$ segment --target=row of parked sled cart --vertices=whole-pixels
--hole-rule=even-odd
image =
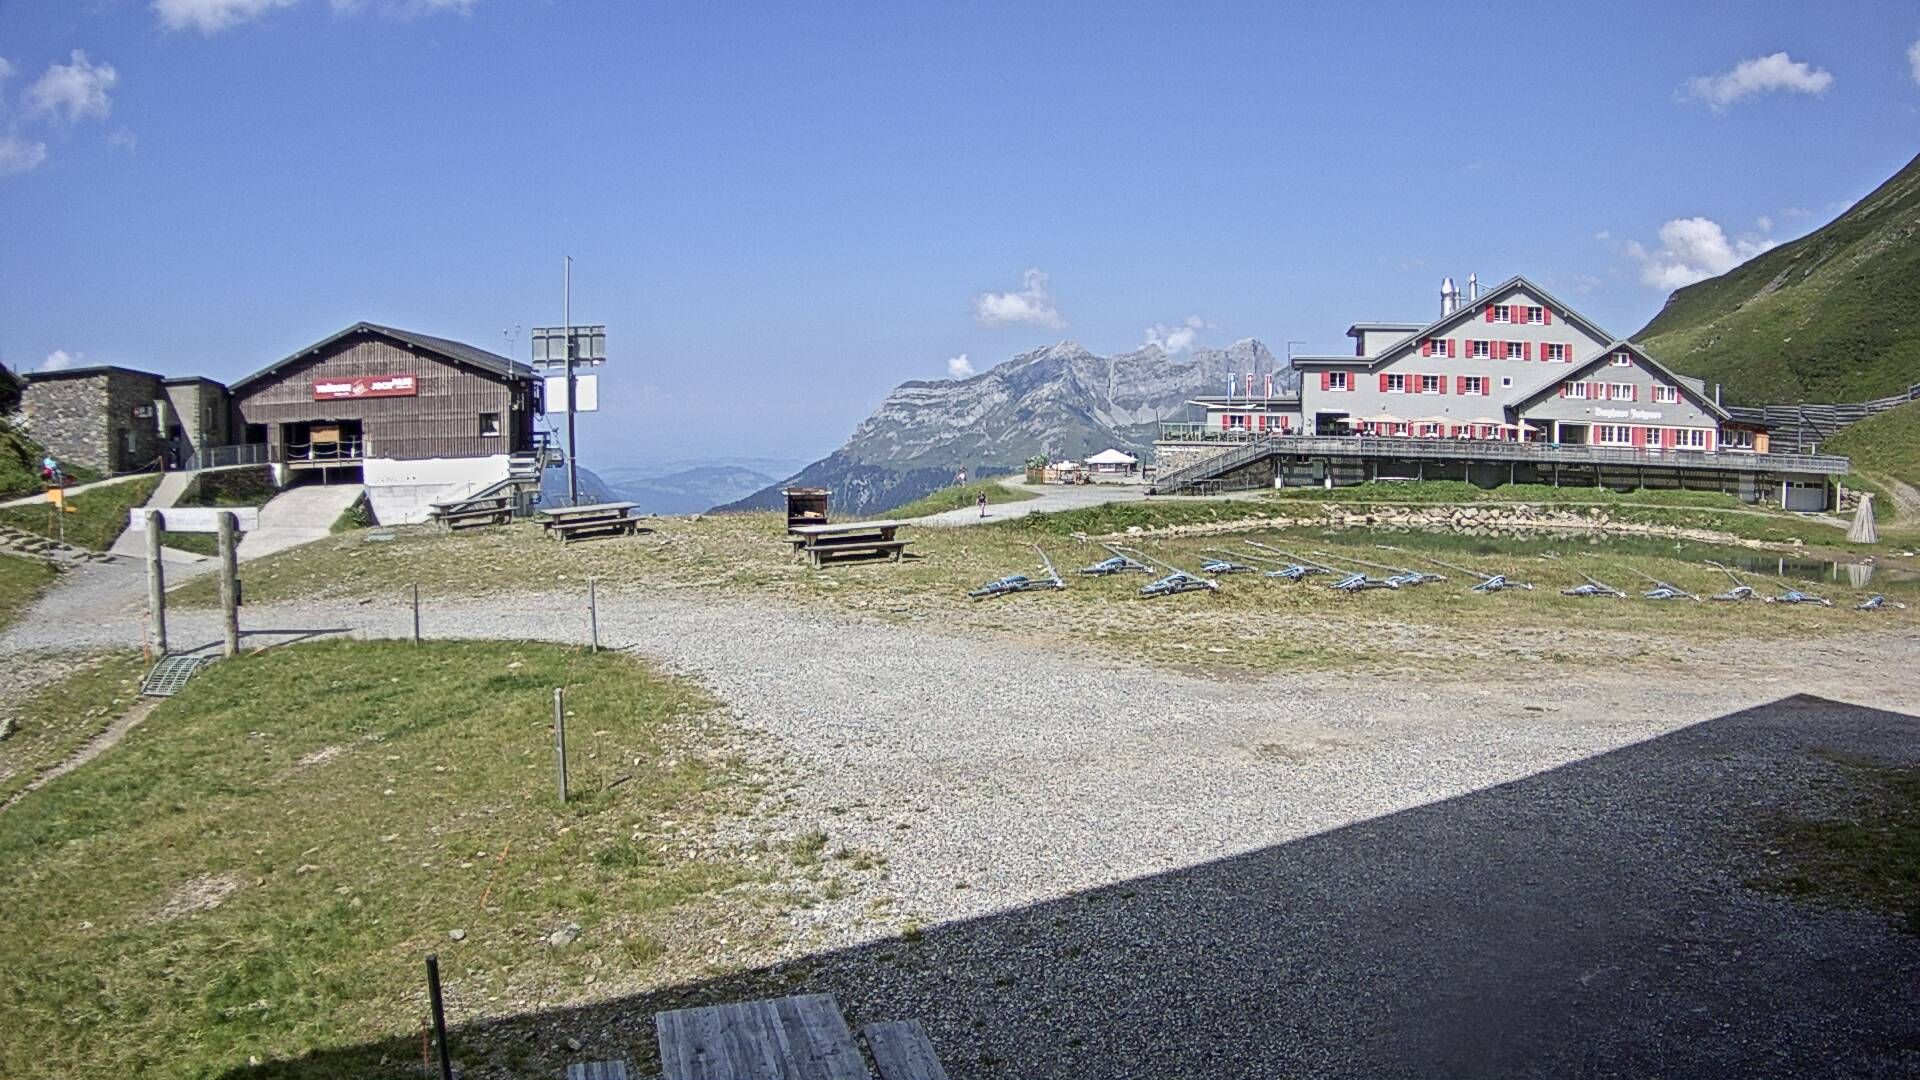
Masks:
[[[1137,590],[1142,597],[1161,597],[1221,589],[1220,577],[1250,575],[1299,583],[1325,576],[1327,589],[1350,595],[1373,590],[1396,590],[1446,583],[1448,575],[1412,566],[1379,563],[1315,551],[1310,558],[1252,540],[1241,540],[1238,548],[1226,547],[1201,552],[1197,566],[1191,571],[1137,547],[1106,543],[1100,545],[1110,556],[1078,570],[1080,576],[1103,577],[1139,572],[1152,578]],[[1709,561],[1705,564],[1730,580],[1726,590],[1704,596],[1631,568],[1616,568],[1644,580],[1629,591],[1580,570],[1567,568],[1583,582],[1558,590],[1564,596],[1586,598],[1736,602],[1754,600],[1776,604],[1834,607],[1834,600],[1787,585],[1777,594],[1764,593],[1725,564]],[[1044,573],[1033,575],[1015,572],[968,592],[976,600],[1025,592],[1063,590],[1069,587],[1045,551],[1034,543]],[[1399,552],[1411,560],[1454,572],[1470,583],[1467,592],[1479,594],[1535,590],[1536,585],[1502,573],[1488,573],[1415,553]],[[1856,610],[1869,611],[1904,607],[1875,592],[1851,606]]]

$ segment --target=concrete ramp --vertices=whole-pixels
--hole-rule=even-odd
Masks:
[[[287,489],[260,508],[258,527],[244,534],[238,547],[237,556],[243,562],[327,537],[333,525],[364,493],[363,485],[306,485]]]

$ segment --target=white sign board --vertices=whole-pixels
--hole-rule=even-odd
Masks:
[[[575,379],[575,412],[598,412],[597,374],[576,374]],[[565,414],[567,397],[566,375],[550,375],[545,377],[543,394],[545,410],[548,414]]]

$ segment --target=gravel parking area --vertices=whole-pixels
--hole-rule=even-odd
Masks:
[[[886,870],[842,901],[804,914],[800,946],[821,953],[816,976],[866,1020],[918,1015],[932,1027],[955,1076],[1271,1076],[1282,1070],[1325,1075],[1708,1075],[1680,1047],[1722,1044],[1718,1063],[1757,1075],[1794,1075],[1768,1063],[1813,1063],[1808,1050],[1837,1040],[1920,1036],[1885,1014],[1914,991],[1886,992],[1886,971],[1920,972],[1911,944],[1867,916],[1823,916],[1743,890],[1705,834],[1731,808],[1771,797],[1819,730],[1837,751],[1915,752],[1913,718],[1828,705],[1775,705],[1736,723],[1713,719],[1803,693],[1920,713],[1920,685],[1906,677],[1920,648],[1912,634],[1722,648],[1653,670],[1527,672],[1493,681],[1370,682],[1329,675],[1230,683],[838,616],[638,594],[602,594],[602,643],[637,649],[709,684],[744,725],[795,766],[788,816],[826,831],[829,844],[879,855]],[[510,598],[437,606],[425,618],[430,635],[583,640],[586,617],[578,596]],[[245,626],[402,637],[410,625],[406,609],[371,605],[247,608]],[[96,619],[31,619],[0,640],[0,653],[138,640],[137,606],[101,606]],[[1742,1010],[1779,1020],[1799,969],[1834,965],[1820,1031],[1763,1031]],[[200,611],[172,620],[175,641],[218,641],[217,622]],[[1900,1058],[1890,1051],[1830,1074],[1867,1075]],[[1721,744],[1700,733],[1725,729],[1755,738]],[[1904,745],[1882,738],[1891,723],[1908,724]],[[1546,994],[1552,1015],[1524,1011]],[[1491,1043],[1461,1033],[1498,1029]]]

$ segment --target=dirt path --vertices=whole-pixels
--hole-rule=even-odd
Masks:
[[[1894,505],[1897,520],[1901,522],[1920,522],[1920,490],[1896,478],[1883,473],[1861,471],[1861,475],[1882,486]]]
[[[1,813],[29,794],[90,762],[115,746],[132,730],[144,721],[159,703],[159,699],[143,698],[67,758],[43,772],[24,788],[0,805]]]

